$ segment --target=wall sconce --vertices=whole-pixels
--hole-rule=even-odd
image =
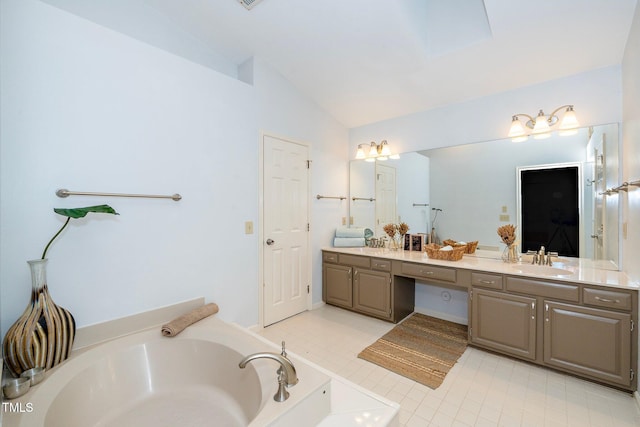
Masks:
[[[398,159],[400,155],[396,154],[391,154],[391,149],[389,145],[386,140],[383,140],[379,145],[372,141],[369,145],[365,144],[359,144],[357,148],[356,159],[364,159],[365,161],[372,162],[376,160],[384,161],[390,158],[393,159]]]
[[[546,117],[542,109],[535,118],[529,115],[520,113],[512,116],[512,122],[508,136],[514,142],[522,142],[528,139],[528,131],[525,126],[530,129],[534,139],[544,139],[551,136],[551,127],[555,125],[559,122],[559,135],[565,136],[576,134],[579,126],[574,109],[573,105],[564,105],[554,110],[549,116]],[[564,116],[560,120],[556,113],[565,108]],[[519,118],[521,116],[528,118],[528,121],[523,125]]]

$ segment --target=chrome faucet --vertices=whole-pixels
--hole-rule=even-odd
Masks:
[[[290,360],[286,357],[286,353],[284,349],[284,341],[283,343],[283,355],[269,352],[257,353],[250,355],[241,360],[239,364],[239,368],[245,368],[247,364],[253,360],[264,358],[274,360],[280,364],[280,366],[277,372],[278,376],[278,382],[279,386],[277,392],[274,396],[274,401],[283,402],[289,397],[289,394],[285,387],[293,386],[298,383],[298,377],[294,366]]]
[[[539,265],[544,265],[545,263],[545,247],[543,246],[541,246],[539,252],[538,250],[537,263]]]

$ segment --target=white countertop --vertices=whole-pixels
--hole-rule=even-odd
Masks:
[[[555,274],[558,270],[553,270],[524,261],[519,263],[506,263],[496,257],[495,252],[477,250],[475,254],[465,254],[460,261],[447,261],[428,258],[426,252],[408,251],[393,251],[381,248],[350,248],[326,247],[321,250],[341,253],[365,256],[433,265],[513,275],[537,279],[550,279],[556,281],[564,281],[635,290],[640,289],[640,282],[631,280],[625,273],[617,270],[609,263],[605,261],[594,261],[589,259],[560,257],[553,263],[553,267],[566,270],[563,274]]]

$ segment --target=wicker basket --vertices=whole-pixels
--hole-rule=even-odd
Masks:
[[[475,251],[478,245],[478,241],[468,242],[466,244],[462,244],[457,242],[456,241],[451,239],[447,239],[442,242],[446,245],[449,245],[455,248],[462,247],[466,248],[465,249],[464,253],[469,254],[473,254]]]
[[[465,251],[466,245],[462,245],[458,247],[456,247],[449,251],[445,251],[439,250],[443,247],[434,243],[430,244],[424,245],[424,250],[427,254],[429,258],[443,260],[452,261],[456,261],[461,260]]]

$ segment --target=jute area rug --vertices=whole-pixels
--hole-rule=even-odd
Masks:
[[[382,337],[361,352],[358,357],[368,361],[434,389],[440,385],[447,374],[467,347],[467,326],[454,323],[420,314],[415,312]]]

